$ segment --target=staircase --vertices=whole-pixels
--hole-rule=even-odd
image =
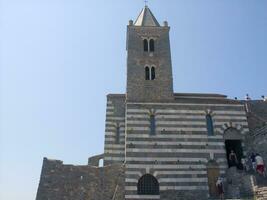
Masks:
[[[254,187],[254,191],[256,199],[257,200],[267,200],[267,178],[265,177],[259,176],[261,175],[256,174],[255,177],[256,181],[256,185]]]
[[[266,135],[267,135],[267,125],[264,126],[255,130],[251,133],[252,136],[256,138],[257,137],[262,137]]]
[[[225,199],[235,199],[260,200],[267,200],[267,178],[255,173],[254,171],[245,172],[240,170],[238,170],[235,168],[231,168],[227,170],[227,173],[226,177],[227,181],[225,185]]]
[[[255,192],[256,200],[267,200],[267,186],[261,187],[257,187],[256,185]]]

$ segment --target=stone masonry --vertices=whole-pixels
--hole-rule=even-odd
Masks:
[[[267,103],[262,101],[243,101],[228,99],[226,95],[216,94],[174,93],[170,43],[169,34],[170,28],[166,22],[161,26],[146,5],[134,23],[131,19],[127,28],[127,83],[126,94],[111,94],[107,95],[104,154],[94,156],[88,159],[88,165],[81,166],[67,165],[61,161],[44,158],[42,171],[36,200],[153,200],[157,199],[166,200],[204,200],[218,197],[215,185],[218,176],[224,177],[226,181],[226,196],[230,198],[253,197],[253,184],[249,181],[252,179],[250,174],[243,174],[237,169],[229,168],[229,154],[231,149],[236,152],[239,164],[243,156],[247,157],[252,150],[262,153],[266,160],[266,135]],[[100,159],[104,159],[104,167],[97,167]]]

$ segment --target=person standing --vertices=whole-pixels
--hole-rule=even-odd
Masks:
[[[250,158],[252,165],[253,170],[256,171],[256,159],[255,158],[256,156],[253,151],[250,157]]]
[[[256,162],[256,169],[259,174],[265,176],[265,170],[263,158],[258,154],[257,153],[255,158]]]
[[[237,157],[234,151],[232,149],[231,152],[229,155],[229,167],[233,167],[233,166],[237,167],[238,162]]]
[[[221,177],[218,177],[216,184],[216,185],[218,192],[219,196],[221,200],[224,199],[224,194],[223,181]]]
[[[247,160],[245,157],[242,157],[241,160],[242,168],[245,172],[248,171]]]

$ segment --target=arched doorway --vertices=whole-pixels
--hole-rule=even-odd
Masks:
[[[140,195],[159,195],[159,184],[156,178],[153,176],[149,174],[145,174],[139,179],[137,187],[139,196]]]
[[[218,178],[220,175],[220,173],[219,166],[215,160],[210,160],[207,164],[207,169],[208,181],[209,191],[210,197],[214,198],[218,197],[218,193],[216,185],[216,182]]]
[[[237,164],[237,168],[242,169],[241,160],[241,159],[243,156],[243,152],[242,143],[243,137],[237,129],[230,127],[224,131],[224,135],[226,154],[229,168],[231,165],[231,163],[229,161],[229,155],[233,150],[236,155],[238,163]]]

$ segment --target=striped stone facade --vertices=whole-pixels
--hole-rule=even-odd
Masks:
[[[106,165],[114,163],[123,163],[125,159],[125,95],[116,94],[114,95],[108,95],[107,98],[106,120],[105,127],[105,136],[104,157],[104,164]]]
[[[247,155],[249,128],[260,125],[258,121],[250,110],[256,107],[245,102],[229,99],[225,95],[211,94],[174,93],[169,33],[170,29],[166,21],[162,27],[157,21],[147,5],[141,12],[135,23],[131,20],[127,28],[127,75],[126,94],[111,94],[107,95],[104,154],[99,155],[89,158],[88,165],[82,166],[64,165],[63,161],[44,159],[43,167],[36,200],[82,199],[93,200],[153,200],[157,199],[166,200],[200,200],[215,199],[219,196],[215,184],[219,176],[229,178],[228,161],[230,151],[235,149],[240,164],[241,157]],[[99,168],[99,161],[104,157],[104,166]],[[240,174],[234,182],[240,185]],[[266,104],[258,110],[265,108],[262,114],[266,115]],[[247,117],[249,112],[250,119],[249,126]],[[241,181],[250,177],[244,176]],[[251,181],[242,181],[249,184]],[[264,143],[262,149],[265,150]]]
[[[173,92],[171,55],[169,33],[170,28],[166,22],[161,27],[148,7],[145,7],[134,24],[130,22],[127,28],[127,83],[126,94],[111,94],[107,96],[107,102],[104,164],[125,163],[125,200],[142,199],[175,199],[179,197],[187,197],[187,199],[194,199],[200,196],[206,199],[210,194],[208,171],[211,162],[216,164],[217,169],[223,177],[228,167],[225,140],[240,140],[245,154],[244,139],[249,130],[244,105],[239,101],[228,99],[225,95],[213,94],[189,94]],[[141,195],[138,191],[138,182],[141,177],[150,174],[159,182],[159,194],[153,195]],[[207,128],[207,114],[211,119],[213,133],[209,136]],[[155,69],[154,79],[150,79],[151,75],[147,75],[145,69],[151,67]],[[153,52],[144,46],[153,39]],[[154,130],[152,135],[151,117],[153,117]]]
[[[137,184],[139,179],[145,174],[152,174],[159,182],[161,194],[165,191],[180,192],[186,193],[199,192],[207,196],[209,193],[207,171],[207,164],[211,159],[218,163],[221,175],[224,175],[228,166],[226,156],[224,131],[231,127],[237,130],[241,134],[233,137],[239,137],[242,141],[249,130],[244,105],[236,101],[227,99],[221,95],[201,95],[188,94],[185,98],[184,94],[175,94],[175,100],[171,103],[147,103],[125,102],[123,95],[119,96],[121,103],[116,99],[116,95],[110,95],[108,99],[106,128],[105,155],[105,164],[117,163],[125,161],[126,170],[125,179],[125,199],[150,199],[149,195],[143,196],[137,194]],[[214,136],[208,136],[207,132],[206,115],[211,114],[214,127]],[[155,114],[156,124],[156,135],[150,135],[149,119],[151,114]],[[120,124],[121,130],[120,140],[119,144],[115,144],[116,130],[115,126],[118,122]],[[122,108],[126,107],[124,117],[118,112],[116,112],[115,104]],[[160,199],[160,195],[156,196],[151,196],[151,199]],[[246,152],[245,145],[243,145],[244,154]]]

